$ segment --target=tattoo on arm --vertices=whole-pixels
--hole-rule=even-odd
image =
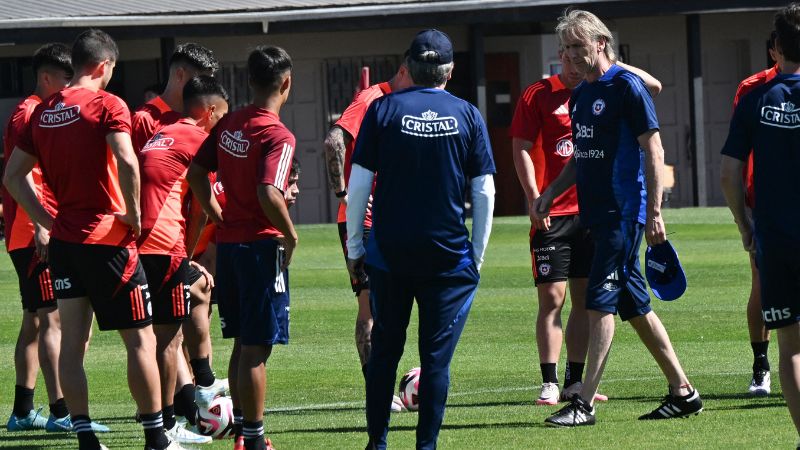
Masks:
[[[368,320],[357,320],[355,332],[355,337],[357,349],[362,366],[368,362],[371,351],[371,333],[370,335],[371,328]]]
[[[327,164],[329,187],[334,192],[340,192],[346,188],[344,178],[344,163],[346,148],[346,140],[350,137],[339,127],[334,125],[329,132],[325,140],[326,166]]]

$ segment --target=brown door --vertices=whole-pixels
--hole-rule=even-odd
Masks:
[[[527,214],[524,192],[521,187],[516,174],[513,161],[511,143],[509,132],[516,102],[520,94],[519,63],[518,53],[495,53],[486,55],[485,65],[486,69],[487,124],[497,170],[495,177],[496,193],[495,216],[502,216]]]

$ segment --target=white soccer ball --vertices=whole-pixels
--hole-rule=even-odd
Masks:
[[[233,422],[233,404],[229,397],[221,396],[212,400],[207,409],[199,407],[196,425],[198,433],[205,436],[210,436],[216,439],[223,439],[232,437],[234,435]]]
[[[405,408],[410,411],[417,411],[419,407],[419,399],[418,395],[419,387],[419,382],[421,370],[418,366],[410,370],[403,375],[400,381],[399,388],[399,396]]]

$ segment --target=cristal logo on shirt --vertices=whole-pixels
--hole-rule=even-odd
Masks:
[[[760,123],[770,126],[789,129],[800,128],[800,109],[796,105],[789,101],[790,102],[782,102],[779,107],[775,106],[763,106],[761,110],[761,116]]]
[[[80,105],[75,105],[67,107],[64,102],[60,102],[52,109],[47,109],[43,111],[40,117],[40,121],[39,126],[43,128],[52,128],[65,126],[74,123],[80,119]]]
[[[420,137],[438,137],[458,134],[458,120],[452,116],[438,117],[438,113],[429,109],[419,115],[420,117],[409,115],[404,115],[401,120],[401,132],[407,134]]]
[[[235,157],[242,158],[246,158],[250,142],[242,138],[243,134],[241,130],[238,130],[232,133],[225,129],[220,136],[218,145],[227,153]]]
[[[165,137],[160,133],[156,133],[145,145],[142,149],[141,152],[151,151],[156,150],[166,150],[172,147],[174,143],[174,139],[169,137]]]

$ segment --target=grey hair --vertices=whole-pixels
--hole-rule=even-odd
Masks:
[[[445,64],[440,64],[433,62],[423,62],[407,57],[405,61],[410,76],[414,84],[427,87],[433,87],[442,85],[446,82],[454,66],[453,62]],[[438,54],[432,51],[428,51],[419,56],[424,60],[428,59],[432,60],[438,58]]]
[[[571,38],[576,38],[581,41],[596,42],[605,41],[605,46],[604,51],[607,57],[611,62],[616,61],[617,57],[614,50],[615,42],[612,34],[605,24],[595,15],[587,11],[575,9],[567,9],[559,19],[555,30],[559,38],[562,49],[565,41]]]

